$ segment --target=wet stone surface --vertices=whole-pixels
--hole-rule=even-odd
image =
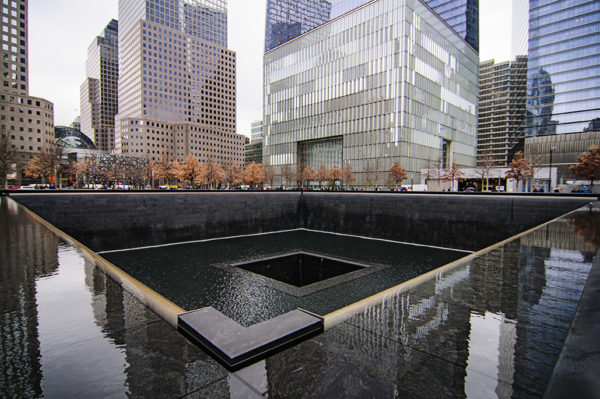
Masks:
[[[439,273],[404,293],[388,296],[381,304],[368,306],[320,335],[237,372],[229,372],[113,282],[83,252],[60,239],[5,198],[0,198],[0,397],[108,397],[269,398],[372,397],[448,398],[465,397],[537,398],[544,395],[562,349],[590,273],[598,264],[600,221],[584,211],[562,219],[465,263]],[[586,382],[579,380],[578,387],[583,389]]]

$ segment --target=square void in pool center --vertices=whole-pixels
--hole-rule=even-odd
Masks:
[[[306,252],[298,252],[275,257],[265,258],[255,261],[233,264],[233,266],[297,287],[302,287],[345,274],[364,269],[367,265],[362,265],[355,263],[327,257]]]

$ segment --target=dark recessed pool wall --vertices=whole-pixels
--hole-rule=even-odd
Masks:
[[[283,192],[240,192],[206,193],[181,192],[177,193],[84,193],[12,194],[12,198],[95,251],[129,248],[192,240],[242,235],[302,228],[471,250],[477,250],[576,209],[590,202],[589,198],[456,195],[409,195],[377,193]]]

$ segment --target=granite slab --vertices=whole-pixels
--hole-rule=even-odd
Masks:
[[[236,370],[263,359],[272,354],[321,333],[323,329],[323,319],[304,310],[298,309],[248,327],[244,327],[212,307],[207,307],[181,314],[178,319],[178,330],[193,340],[230,370]]]

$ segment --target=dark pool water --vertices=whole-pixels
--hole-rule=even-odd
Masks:
[[[266,320],[299,307],[321,315],[326,314],[408,280],[466,255],[462,252],[302,230],[226,239],[101,254],[105,258],[148,286],[186,310],[192,310],[208,306],[212,306],[231,318],[246,326]],[[232,265],[301,251],[308,252],[372,266],[375,271],[357,278],[343,279],[334,285],[315,290],[308,294],[288,290],[267,277],[241,269]]]

